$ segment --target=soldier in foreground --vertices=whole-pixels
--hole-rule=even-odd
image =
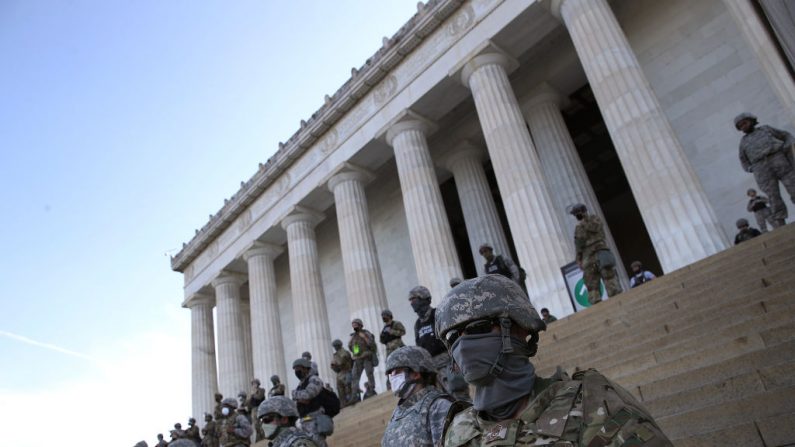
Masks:
[[[312,436],[313,440],[321,447],[326,447],[325,438],[333,432],[333,420],[325,414],[325,410],[320,399],[325,386],[320,378],[311,372],[311,363],[302,357],[293,362],[293,370],[300,383],[292,393],[292,398],[297,404],[298,413],[301,419],[301,427]]]
[[[391,417],[381,442],[381,447],[425,446],[439,445],[443,433],[444,421],[454,399],[436,387],[436,370],[429,353],[423,347],[400,347],[386,358],[386,371],[394,394],[400,399]]]
[[[409,293],[409,301],[412,308],[418,316],[414,326],[415,344],[425,349],[432,357],[432,361],[437,372],[437,377],[440,384],[447,392],[458,400],[469,401],[468,388],[462,376],[452,368],[451,359],[444,345],[435,332],[436,311],[431,305],[431,293],[425,286],[416,286]]]
[[[784,225],[787,217],[787,209],[780,192],[779,181],[783,184],[790,196],[791,200],[795,203],[795,160],[793,160],[793,147],[795,139],[791,133],[768,126],[757,126],[758,122],[755,115],[748,113],[742,113],[734,119],[735,128],[743,133],[739,147],[739,156],[742,167],[745,171],[753,173],[756,183],[769,199],[770,203],[772,224],[774,228]]]
[[[389,309],[384,309],[381,314],[384,326],[380,334],[380,342],[386,346],[386,357],[388,358],[391,353],[404,345],[402,337],[406,332],[405,326],[399,321],[395,321],[393,318],[393,314]],[[388,380],[387,382],[387,389],[391,389]]]
[[[235,412],[238,406],[238,402],[230,397],[222,400],[221,413],[222,417],[218,420],[219,444],[221,447],[244,446],[249,446],[252,433],[252,428],[248,418]]]
[[[588,300],[591,305],[601,302],[600,280],[603,280],[609,297],[619,294],[622,290],[615,268],[616,260],[606,243],[604,229],[601,220],[596,215],[588,214],[586,206],[580,203],[572,206],[569,211],[578,221],[575,231],[574,238],[576,253],[576,262],[583,271],[583,279],[588,292]]]
[[[366,373],[367,379],[370,383],[375,383],[373,369],[376,362],[377,349],[373,334],[364,328],[362,320],[357,318],[351,322],[354,332],[350,336],[348,347],[352,355],[353,365],[351,381],[351,385],[354,393],[358,396],[361,392],[360,383],[361,376],[363,371]]]
[[[269,440],[268,446],[273,447],[318,447],[309,434],[294,426],[299,416],[295,403],[291,400],[283,396],[275,396],[268,399],[261,403],[257,411],[257,417],[261,424],[264,437]]]
[[[464,282],[449,292],[437,310],[436,329],[468,383],[476,387],[473,406],[455,415],[445,428],[444,443],[445,447],[498,445],[503,446],[533,446],[542,445],[591,446],[673,446],[650,416],[631,394],[593,369],[576,372],[571,379],[560,371],[550,378],[537,377],[530,359],[537,350],[538,333],[546,328],[522,290],[513,282],[499,275],[487,275]]]
[[[278,375],[274,375],[269,379],[272,383],[273,387],[268,391],[268,397],[281,396],[285,395],[285,388],[284,384],[282,384]]]
[[[336,373],[336,381],[337,393],[343,407],[353,403],[353,395],[351,385],[351,372],[353,361],[350,352],[343,348],[342,340],[336,339],[331,343],[334,350],[333,359],[331,365],[331,369]]]

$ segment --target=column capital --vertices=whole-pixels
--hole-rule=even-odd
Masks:
[[[274,259],[284,251],[284,247],[274,244],[266,243],[258,241],[254,241],[251,245],[243,254],[243,258],[247,263],[250,258],[261,256],[263,256]]]
[[[542,104],[554,104],[559,110],[567,104],[567,99],[556,89],[547,82],[543,82],[534,88],[526,95],[520,99],[520,107],[524,115],[526,116],[532,108]]]
[[[246,275],[240,273],[223,270],[211,281],[211,286],[216,287],[226,284],[235,284],[239,287],[246,281],[247,277]]]
[[[465,86],[469,87],[469,81],[472,74],[480,68],[487,65],[498,65],[502,67],[506,73],[510,73],[519,67],[519,62],[507,52],[491,41],[487,40],[482,43],[477,47],[465,58],[450,71],[448,76],[459,79]]]
[[[368,170],[353,164],[345,162],[334,171],[327,182],[328,189],[333,193],[336,186],[341,183],[347,181],[358,181],[363,184],[366,184],[375,179],[375,174]]]
[[[565,0],[541,0],[541,4],[548,9],[551,14],[557,19],[562,20],[561,8]]]
[[[182,304],[182,308],[191,308],[198,305],[207,305],[214,306],[215,302],[214,297],[208,294],[202,293],[194,293],[185,299]]]
[[[411,110],[407,109],[402,112],[394,119],[379,133],[385,137],[387,144],[393,147],[393,141],[396,136],[406,131],[417,130],[423,133],[426,137],[432,134],[438,129],[438,125],[430,120]]]
[[[319,223],[325,218],[325,214],[307,207],[304,207],[296,204],[281,221],[281,225],[283,229],[287,230],[288,227],[294,223],[301,222],[307,222],[313,227]]]
[[[453,145],[453,149],[449,151],[438,160],[437,164],[445,169],[452,172],[459,161],[473,159],[482,162],[486,157],[486,153],[484,149],[478,146],[469,140],[461,140]]]

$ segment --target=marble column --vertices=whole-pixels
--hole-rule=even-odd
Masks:
[[[795,124],[795,83],[787,68],[786,64],[760,17],[750,0],[722,0],[725,6],[745,38],[745,40],[757,58],[765,75],[788,115],[789,122]],[[753,112],[751,109],[746,112]]]
[[[629,289],[627,274],[614,240],[575,146],[560,110],[564,98],[549,84],[543,83],[524,98],[521,105],[523,113],[529,127],[543,170],[556,205],[556,210],[568,234],[572,239],[577,221],[567,211],[568,207],[576,203],[583,203],[605,223],[605,232],[608,246],[617,258],[619,277],[624,288]]]
[[[321,213],[297,206],[295,211],[282,220],[281,226],[287,231],[291,289],[296,340],[296,352],[294,357],[298,358],[302,352],[309,351],[318,365],[319,375],[324,382],[331,382],[334,376],[330,369],[331,355],[331,339],[327,312],[320,272],[316,236],[314,228],[324,217]]]
[[[484,274],[484,267],[485,261],[479,253],[479,247],[485,243],[489,243],[493,246],[495,254],[512,257],[507,240],[483,167],[484,151],[466,140],[454,146],[452,152],[440,160],[439,164],[453,173],[454,180],[460,201],[468,236],[470,248],[477,268],[478,275]]]
[[[287,381],[287,372],[284,359],[284,352],[279,309],[276,292],[276,283],[274,267],[274,260],[283,250],[281,246],[257,242],[242,255],[248,264],[251,324],[253,375],[266,385],[273,374],[279,375],[283,381]]]
[[[426,137],[436,127],[431,122],[412,112],[407,112],[403,119],[390,127],[386,134],[386,140],[394,149],[408,226],[411,245],[419,283],[429,289],[432,295],[432,303],[436,305],[449,289],[449,280],[453,277],[463,277],[460,264],[449,223],[442,199],[434,164],[431,158]],[[407,284],[406,295],[413,286]]]
[[[381,311],[387,308],[386,294],[371,226],[364,185],[374,179],[374,174],[349,164],[343,171],[334,175],[328,182],[328,188],[334,195],[336,207],[348,306],[352,318],[361,318],[366,328],[376,335],[382,327]],[[384,369],[386,352],[383,345],[378,343],[380,363],[377,369],[380,373],[375,374],[378,389],[385,390]]]
[[[530,298],[538,309],[546,307],[555,315],[572,314],[573,310],[560,268],[574,260],[571,237],[565,234],[552,199],[528,130],[506,72],[518,63],[496,48],[492,47],[466,62],[461,72],[461,79],[471,90],[510,226],[520,263],[527,273],[527,287]]]
[[[633,51],[606,0],[553,0],[551,5],[553,13],[559,13],[567,27],[608,129],[663,269],[667,273],[728,248],[728,240],[714,213],[703,189],[655,95],[648,82]]]
[[[252,342],[251,323],[250,300],[241,299],[241,322],[243,334],[244,347],[244,351],[246,367],[247,386],[239,391],[244,391],[248,393],[250,381],[254,378],[253,373]]]
[[[192,414],[198,421],[206,411],[212,413],[215,404],[214,395],[218,388],[213,319],[213,301],[212,297],[200,294],[195,294],[183,305],[191,310],[191,330]]]
[[[246,278],[242,275],[231,273],[223,272],[211,282],[215,289],[216,297],[217,326],[218,334],[218,365],[219,391],[226,397],[236,398],[238,393],[242,390],[247,390],[249,381],[245,353],[245,339],[243,329],[240,289]]]

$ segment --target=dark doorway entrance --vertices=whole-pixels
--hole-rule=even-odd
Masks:
[[[590,87],[586,85],[573,93],[569,98],[571,103],[563,110],[563,115],[596,196],[615,241],[626,270],[631,275],[630,263],[636,260],[641,261],[645,268],[658,275],[662,275],[662,270],[637,205],[610,137]]]

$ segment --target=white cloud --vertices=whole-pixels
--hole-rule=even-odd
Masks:
[[[59,382],[57,367],[51,373],[52,381],[31,392],[0,390],[0,419],[9,430],[4,430],[2,444],[23,447],[37,447],[43,445],[57,445],[67,447],[104,446],[131,446],[142,439],[152,446],[158,433],[163,433],[168,440],[168,431],[176,421],[186,425],[190,413],[190,335],[186,312],[178,318],[176,312],[185,310],[175,309],[165,319],[160,329],[148,330],[122,340],[99,341],[99,349],[86,355],[67,350],[69,354],[96,361],[94,371],[87,376],[71,382]],[[57,346],[28,340],[19,341],[61,352],[65,351]]]

